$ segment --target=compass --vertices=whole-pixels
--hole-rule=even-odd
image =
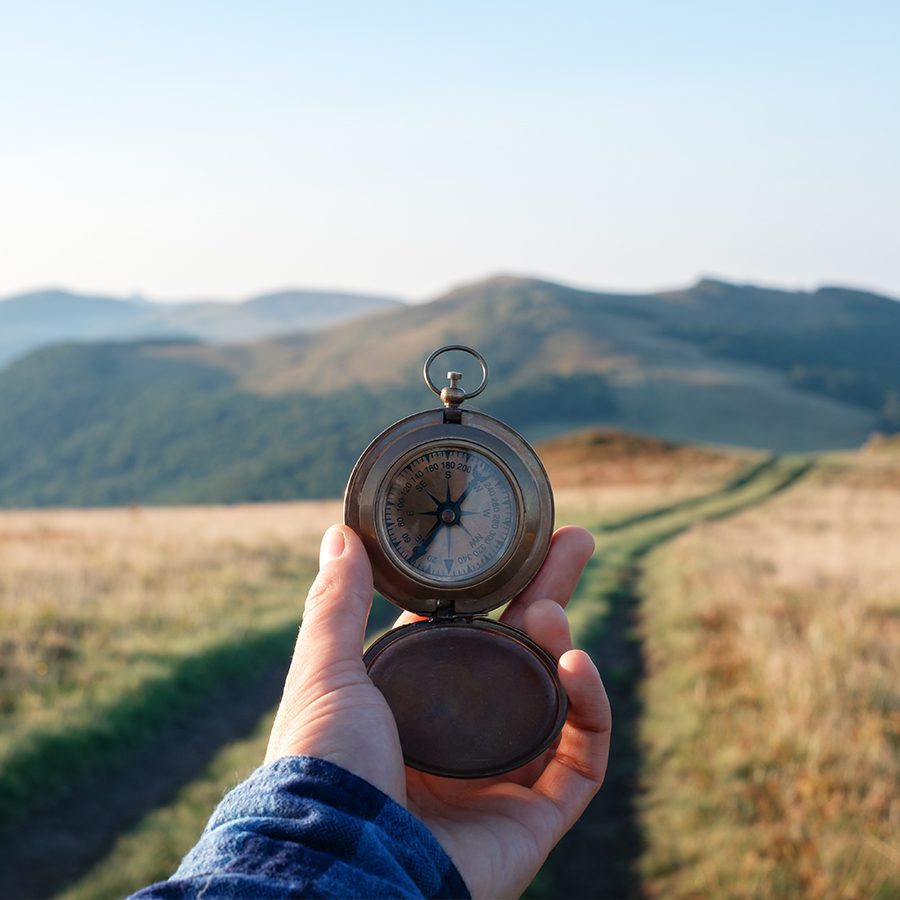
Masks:
[[[394,423],[374,439],[353,468],[345,494],[344,521],[360,535],[371,561],[376,589],[396,605],[426,618],[384,634],[367,651],[364,658],[370,677],[383,693],[395,716],[406,763],[424,771],[452,777],[480,777],[510,771],[538,755],[555,740],[565,719],[567,700],[556,673],[556,661],[522,632],[485,615],[513,599],[535,576],[548,552],[553,526],[553,497],[544,468],[531,446],[509,425],[461,404],[485,390],[489,367],[480,353],[461,344],[435,349],[423,366],[426,384],[441,400],[444,407],[420,412]],[[460,387],[461,373],[448,371],[448,385],[438,389],[429,372],[437,357],[451,350],[464,351],[477,359],[483,373],[480,385],[468,394]]]

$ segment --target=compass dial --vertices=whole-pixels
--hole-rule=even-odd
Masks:
[[[500,467],[486,455],[465,447],[440,446],[419,452],[396,470],[387,487],[382,516],[385,534],[396,558],[420,578],[447,584],[476,579],[500,561],[514,540],[518,523],[516,496],[509,478]]]

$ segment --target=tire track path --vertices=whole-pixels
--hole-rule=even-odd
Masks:
[[[642,763],[638,732],[642,711],[640,688],[647,671],[637,618],[640,601],[639,584],[643,561],[652,550],[699,523],[727,517],[775,496],[803,477],[813,465],[809,458],[770,458],[715,492],[597,528],[598,552],[569,611],[576,644],[588,650],[603,675],[613,712],[613,729],[610,762],[604,786],[577,825],[557,847],[525,896],[533,898],[572,896],[602,900],[626,900],[643,896],[637,864],[644,846],[637,809]]]
[[[266,654],[252,653],[253,666],[242,666],[237,673],[215,663],[220,657],[247,651],[247,647],[218,647],[187,662],[188,675],[176,668],[169,679],[174,684],[183,683],[196,668],[208,664],[224,676],[212,689],[199,692],[177,708],[170,709],[164,720],[152,718],[152,734],[130,741],[116,732],[104,746],[87,745],[98,757],[64,769],[60,773],[40,772],[32,779],[32,798],[13,820],[0,825],[0,898],[37,900],[50,897],[77,880],[108,853],[118,836],[140,821],[149,812],[172,801],[181,788],[198,777],[223,747],[250,734],[279,701],[297,628],[296,622],[277,632],[260,634],[257,639]],[[374,606],[369,629],[384,629],[397,611],[382,599]],[[143,709],[151,698],[140,695],[132,699],[139,718]],[[44,786],[54,786],[62,778],[68,779],[68,788],[43,791]],[[71,746],[62,746],[61,754],[80,751],[74,739]],[[168,680],[154,689],[171,689]]]
[[[572,896],[572,885],[591,885],[589,896],[604,898],[640,896],[633,868],[642,848],[635,807],[640,760],[635,728],[640,716],[638,688],[644,674],[642,649],[633,626],[640,562],[654,547],[701,521],[728,515],[768,498],[803,475],[811,464],[807,461],[770,458],[715,492],[605,524],[598,528],[600,551],[570,609],[576,641],[590,651],[603,672],[614,711],[613,755],[606,785],[577,828],[560,844],[528,894],[532,896]],[[222,746],[248,734],[278,700],[285,675],[293,627],[283,635],[285,654],[250,677],[228,680],[175,715],[150,740],[131,750],[124,747],[114,766],[98,767],[75,779],[69,791],[47,802],[31,804],[24,821],[0,829],[0,844],[5,848],[0,869],[0,897],[49,897],[79,877],[107,853],[117,836],[153,809],[171,800],[181,787],[198,777]],[[369,636],[388,627],[398,611],[384,600],[376,604],[369,625]]]

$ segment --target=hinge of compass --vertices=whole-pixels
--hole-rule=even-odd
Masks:
[[[432,620],[448,620],[456,617],[453,600],[445,598],[435,600],[435,609],[429,618]]]

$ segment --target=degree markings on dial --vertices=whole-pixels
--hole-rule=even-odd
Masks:
[[[476,452],[456,447],[425,452],[413,458],[397,473],[385,499],[384,522],[390,544],[397,556],[416,571],[440,581],[452,581],[481,571],[493,564],[506,551],[515,529],[515,506],[511,486],[501,470],[488,458]],[[442,529],[446,540],[446,556],[435,557],[432,546]],[[478,509],[463,509],[476,497]],[[451,522],[441,521],[448,511],[452,511]],[[472,524],[472,516],[477,517],[478,525]],[[469,517],[469,525],[462,520]]]

